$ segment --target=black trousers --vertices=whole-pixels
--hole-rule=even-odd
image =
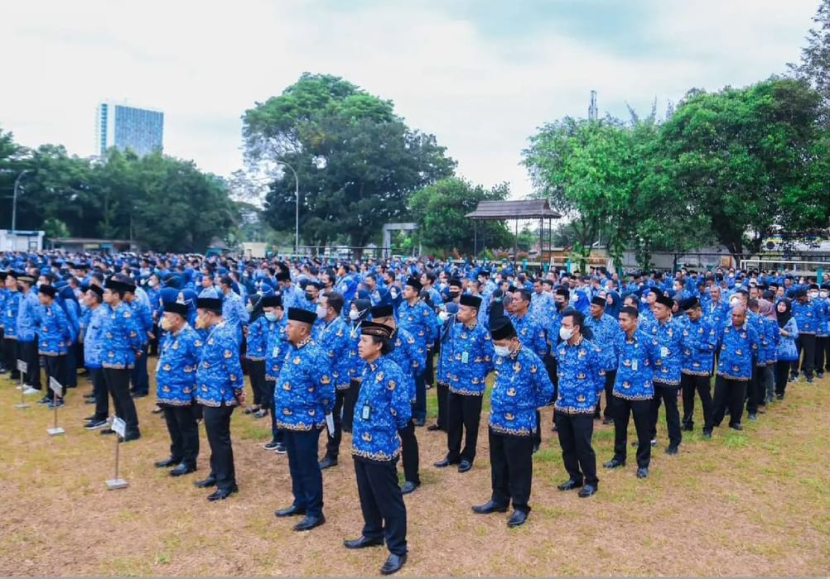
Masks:
[[[265,390],[265,360],[248,360],[248,365],[249,375],[253,396],[254,405],[260,406],[262,403],[263,394]]]
[[[527,513],[531,510],[529,503],[532,480],[532,467],[533,442],[531,437],[516,436],[494,432],[492,429],[488,429],[491,469],[492,501],[500,506],[505,507],[512,503],[514,509]]]
[[[339,449],[342,437],[342,424],[343,420],[341,415],[347,391],[338,389],[335,394],[335,402],[333,410],[334,433],[327,432],[326,456],[336,460],[339,455]]]
[[[47,384],[46,395],[49,399],[53,399],[55,394],[49,386],[52,377],[62,386],[57,397],[64,398],[66,391],[66,385],[65,381],[66,375],[66,355],[60,355],[58,356],[44,356],[45,371]]]
[[[815,334],[805,334],[801,333],[797,341],[799,348],[799,353],[802,354],[801,367],[801,372],[808,378],[812,378],[814,370],[816,343],[816,338]],[[797,361],[794,365],[794,369],[797,368]]]
[[[401,439],[402,449],[401,455],[402,459],[405,480],[420,485],[421,482],[419,474],[419,449],[415,431],[414,421],[410,420],[406,427],[398,432]]]
[[[97,367],[88,369],[93,388],[93,395],[95,399],[95,418],[99,420],[106,420],[109,415],[109,396],[107,388],[107,384],[104,376],[104,372],[102,368]]]
[[[352,378],[350,382],[349,388],[346,392],[343,403],[342,420],[342,431],[351,433],[354,419],[354,410],[360,389],[361,380]]]
[[[483,396],[463,395],[450,392],[448,402],[448,415],[447,419],[448,433],[448,451],[447,458],[452,464],[462,459],[472,463],[475,458]],[[465,441],[463,451],[461,446],[463,435]]]
[[[163,405],[162,408],[171,440],[170,453],[171,458],[188,466],[195,467],[199,451],[199,437],[197,421],[193,406],[183,406]],[[231,468],[234,466],[231,457]]]
[[[41,382],[40,363],[37,342],[37,341],[18,342],[18,355],[27,365],[28,371],[24,375],[24,383],[29,385],[38,390],[42,389]]]
[[[283,442],[282,432],[277,429],[275,416],[273,411],[276,382],[275,380],[270,380],[266,378],[263,383],[264,385],[263,394],[261,400],[261,408],[269,410],[269,417],[271,425],[272,435],[272,439],[278,442]]]
[[[322,516],[323,502],[323,490],[322,473],[319,466],[318,457],[318,447],[320,430],[314,428],[309,431],[284,430],[283,435],[287,449],[295,508],[306,509],[307,515],[317,517]]]
[[[78,343],[71,344],[65,357],[64,372],[64,376],[60,380],[64,387],[65,388],[77,388],[77,382],[78,358],[77,356],[78,348]]]
[[[704,423],[703,430],[710,433],[713,427],[712,420],[712,403],[710,375],[693,375],[685,373],[681,375],[681,383],[683,407],[683,425],[691,429],[694,425],[693,416],[694,418],[695,398],[696,393],[700,396],[703,411]]]
[[[605,370],[605,377],[604,387],[605,395],[605,407],[603,412],[601,414],[601,396],[598,396],[594,416],[598,419],[601,415],[606,419],[614,419],[614,414],[612,405],[613,393],[613,388],[617,372],[616,370]]]
[[[3,359],[5,366],[10,373],[10,378],[13,380],[19,380],[20,374],[17,368],[17,361],[19,354],[19,347],[17,339],[3,338]]]
[[[824,374],[825,369],[830,369],[830,337],[826,336],[816,336],[815,359],[814,365],[815,371],[819,374]]]
[[[558,372],[556,358],[550,354],[547,354],[544,360],[545,367],[549,377],[554,387],[554,392],[551,402],[554,402],[558,396]],[[537,410],[536,415],[537,423],[538,443],[541,443],[541,424],[539,411]],[[555,427],[556,414],[554,411],[552,414],[552,422]]]
[[[792,363],[789,361],[777,361],[775,368],[775,392],[777,396],[782,397],[786,394],[785,393]]]
[[[131,370],[127,369],[103,368],[103,372],[108,390],[113,400],[115,415],[125,421],[126,425],[126,434],[129,436],[139,432],[139,425],[135,405],[129,391]]]
[[[442,431],[447,431],[449,404],[449,386],[443,382],[439,381],[436,383],[437,403],[437,409],[438,411],[436,423]]]
[[[593,429],[593,414],[569,414],[557,411],[556,424],[564,465],[569,475],[570,479],[578,483],[583,483],[595,486],[598,482],[596,471],[596,456],[591,444]]]
[[[440,349],[440,344],[437,349],[435,346],[428,347],[427,352],[426,366],[425,370],[423,374],[423,383],[431,385],[434,383],[434,355],[439,347]],[[436,346],[438,343],[436,340]]]
[[[765,394],[765,390],[763,382],[764,367],[755,365],[753,368],[752,378],[747,385],[746,408],[748,414],[756,414],[759,406],[764,404]]]
[[[651,403],[651,440],[656,439],[657,431],[657,424],[661,403],[665,403],[666,409],[665,413],[670,445],[677,446],[682,442],[682,435],[680,425],[680,419],[677,401],[678,386],[666,385],[654,382],[654,397]]]
[[[631,400],[612,396],[612,408],[614,412],[615,441],[614,446],[614,458],[625,464],[627,456],[627,431],[630,418],[633,414],[638,444],[636,452],[637,467],[649,468],[651,451],[650,437],[651,425],[650,419],[651,413],[651,400]]]
[[[727,379],[720,375],[716,378],[713,402],[713,422],[714,426],[720,426],[724,418],[727,405],[730,411],[729,426],[740,424],[743,411],[743,405],[746,395],[747,388],[749,380],[741,380]]]
[[[401,556],[407,553],[406,533],[407,529],[407,515],[405,505],[397,479],[396,460],[385,462],[377,462],[354,457],[354,466],[364,526],[362,536],[374,540],[384,538],[389,552]]]
[[[216,407],[208,406],[202,406],[205,428],[211,451],[210,461],[211,473],[216,480],[218,490],[232,490],[236,485],[234,461],[230,428],[230,420],[235,407],[224,405]]]

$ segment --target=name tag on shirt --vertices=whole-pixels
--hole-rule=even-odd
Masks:
[[[279,347],[277,346],[275,346],[272,351],[272,357],[278,357],[279,355]]]
[[[634,360],[632,363],[632,370],[634,371],[638,371],[638,360]]]
[[[660,348],[660,354],[661,358],[665,358],[668,357],[669,353],[669,351],[667,347],[664,346]]]
[[[467,353],[466,351],[462,353],[461,359],[462,363],[467,364],[468,362],[468,357],[469,359],[468,351]]]
[[[371,415],[371,408],[368,404],[364,404],[361,411],[361,419],[364,420],[369,420]]]

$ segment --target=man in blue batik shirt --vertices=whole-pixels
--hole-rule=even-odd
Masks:
[[[619,323],[616,319],[605,313],[606,301],[605,297],[596,296],[591,299],[590,314],[585,320],[586,327],[590,329],[593,334],[592,342],[602,351],[603,369],[605,373],[605,410],[603,416],[603,425],[612,424],[614,420],[614,415],[611,403],[616,374],[618,353],[616,352],[621,334]],[[601,403],[598,398],[594,418],[600,418]]]
[[[727,405],[730,411],[729,426],[735,430],[744,430],[741,421],[748,384],[753,375],[753,358],[760,346],[760,339],[756,332],[747,322],[745,305],[738,305],[732,308],[731,322],[722,329],[713,404],[713,426],[720,426],[723,420]]]
[[[424,379],[424,370],[427,364],[428,349],[435,339],[436,324],[434,311],[420,299],[421,283],[416,277],[410,277],[406,283],[403,294],[404,300],[400,305],[397,311],[397,320],[398,326],[407,331],[414,339],[414,351],[418,357],[417,362],[421,372],[415,374],[416,396],[416,402],[413,411],[413,418],[416,426],[423,426],[426,418],[426,391]]]

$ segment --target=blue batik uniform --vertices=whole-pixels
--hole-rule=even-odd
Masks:
[[[196,379],[197,384],[196,401],[204,406],[217,407],[224,406],[234,406],[238,404],[237,396],[243,388],[243,375],[239,355],[239,345],[236,338],[236,329],[224,321],[213,326],[201,348]]]
[[[417,342],[413,336],[403,328],[398,327],[391,338],[393,349],[388,355],[398,366],[402,371],[407,380],[407,389],[410,394],[410,400],[414,403],[416,396],[416,386],[414,377],[424,371],[424,367],[420,363],[420,356],[415,350]]]
[[[349,380],[355,380],[361,378],[364,362],[359,355],[359,345],[361,333],[360,324],[353,324],[348,327],[349,333],[349,348],[347,353],[348,365],[348,372]]]
[[[436,370],[436,378],[437,382],[449,385],[452,379],[452,364],[455,345],[451,338],[454,327],[458,325],[453,314],[442,325],[439,329],[439,338],[440,346],[438,362]]]
[[[387,356],[382,356],[371,363],[365,364],[362,373],[362,382],[355,408],[353,424],[352,451],[353,456],[368,460],[383,462],[394,460],[400,455],[401,443],[398,432],[407,426],[411,418],[411,407],[407,390],[405,386],[406,379],[404,373],[392,359]]]
[[[760,339],[755,329],[746,322],[739,328],[735,328],[731,323],[724,328],[721,335],[721,344],[718,365],[718,375],[728,379],[746,381],[752,379],[753,369],[753,358],[759,349]]]
[[[578,344],[560,343],[556,348],[557,371],[558,377],[558,394],[554,410],[568,414],[593,414],[600,395],[604,388],[605,374],[602,368],[603,358],[599,348],[589,341],[583,338]]]
[[[286,342],[284,359],[275,390],[274,401],[274,415],[279,430],[307,431],[324,428],[326,414],[331,412],[335,399],[335,392],[328,355],[315,343],[309,339],[298,347]]]
[[[760,355],[761,358],[765,360],[768,366],[774,365],[778,361],[777,354],[778,345],[780,338],[780,329],[776,320],[763,318],[765,335],[764,342],[765,345]]]
[[[619,345],[619,340],[623,332],[619,326],[619,322],[607,314],[604,313],[599,319],[589,316],[585,318],[585,327],[590,329],[593,333],[591,340],[600,349],[602,356],[602,369],[606,371],[615,371],[618,355],[617,349]]]
[[[253,322],[249,324],[246,341],[247,347],[246,354],[246,358],[253,361],[262,361],[266,360],[268,341],[269,322],[264,316],[260,316]]]
[[[530,312],[543,328],[549,324],[550,320],[554,313],[555,309],[555,302],[551,294],[543,291],[541,294],[533,293],[530,306]]]
[[[107,308],[104,327],[104,357],[102,361],[102,367],[116,369],[134,368],[137,352],[141,351],[144,340],[139,334],[140,330],[133,315],[132,310],[128,304],[122,302],[114,309],[107,305],[99,306]]]
[[[201,289],[197,297],[202,299],[207,298],[219,299],[220,297],[219,291],[213,286]]]
[[[659,356],[655,362],[653,380],[657,385],[672,386],[679,386],[681,377],[683,336],[683,326],[675,318],[670,318],[667,322],[663,323],[656,321],[648,327],[647,332],[657,343]]]
[[[766,359],[763,355],[764,350],[768,347],[766,340],[766,334],[764,326],[764,318],[760,315],[751,311],[747,311],[746,314],[748,323],[755,331],[759,340],[758,349],[754,352],[755,356],[755,366],[762,367],[766,365]]]
[[[157,403],[175,406],[187,406],[192,404],[197,386],[197,373],[199,366],[202,343],[198,335],[192,327],[186,325],[177,333],[167,332],[160,346],[160,356],[156,369],[157,393]]]
[[[411,305],[407,302],[402,302],[397,311],[397,322],[399,327],[407,332],[413,340],[413,349],[418,363],[419,373],[423,372],[426,366],[427,352],[427,346],[432,344],[435,339],[435,314],[432,309],[420,300]]]
[[[40,305],[37,294],[33,289],[27,293],[21,295],[16,323],[17,333],[18,342],[34,342],[38,323],[38,310]]]
[[[237,342],[241,344],[242,338],[242,326],[247,324],[249,319],[249,315],[239,295],[231,291],[223,300],[222,307],[222,316],[225,322],[232,327],[235,331]]]
[[[350,334],[348,326],[342,318],[337,316],[330,322],[320,321],[320,325],[314,324],[317,331],[315,341],[327,356],[329,361],[331,376],[336,390],[348,390],[350,382],[350,362],[349,358],[350,340]]]
[[[133,316],[140,331],[140,335],[143,345],[146,346],[149,340],[148,333],[152,332],[153,324],[152,314],[148,306],[147,306],[140,300],[137,299],[131,302],[126,302],[133,312]]]
[[[270,381],[275,381],[278,379],[284,357],[284,349],[287,342],[285,337],[286,317],[284,316],[279,320],[268,322],[266,354],[266,379]]]
[[[725,323],[728,314],[730,310],[728,304],[721,301],[715,301],[709,300],[703,307],[704,316],[709,320],[713,328],[720,328]]]
[[[532,351],[543,361],[547,353],[547,344],[544,329],[532,315],[526,313],[523,317],[514,316],[510,316],[511,321],[515,329],[518,338],[521,344],[528,347]]]
[[[683,343],[681,369],[682,374],[701,376],[711,376],[714,358],[714,353],[717,348],[718,337],[716,329],[709,320],[702,316],[697,322],[689,320],[683,330]]]
[[[814,306],[813,302],[808,301],[803,304],[797,301],[792,301],[792,315],[796,320],[798,327],[799,334],[816,334],[818,329],[819,317]]]
[[[822,298],[815,298],[813,301],[814,307],[818,320],[816,334],[818,338],[830,336],[830,300]],[[816,370],[820,370],[817,367]]]
[[[494,433],[530,437],[537,426],[536,409],[548,404],[553,395],[554,389],[543,364],[536,353],[523,344],[514,356],[506,357],[495,355],[494,359],[495,379],[491,394],[491,409],[489,419],[489,427]]]
[[[615,350],[617,357],[617,372],[613,389],[613,396],[629,400],[648,400],[654,398],[653,377],[654,363],[659,355],[653,339],[647,333],[637,330],[630,339],[624,332],[618,338],[618,344]]]
[[[82,327],[84,362],[85,366],[90,369],[96,369],[101,368],[104,355],[105,342],[104,331],[108,307],[102,304],[94,309],[87,309],[82,319]]]
[[[72,342],[70,326],[65,311],[54,301],[50,306],[40,305],[38,319],[38,346],[39,354],[43,356],[59,356],[66,355]],[[64,377],[55,377],[62,381]]]
[[[450,377],[449,388],[452,393],[471,396],[483,396],[485,389],[485,382],[487,374],[495,367],[493,362],[495,355],[491,337],[488,331],[480,324],[470,327],[461,323],[456,323],[452,328],[451,341],[453,345],[453,355],[450,365]]]
[[[17,340],[18,335],[17,328],[17,321],[21,297],[20,291],[8,291],[3,309],[2,323],[4,330],[4,337],[11,340]]]

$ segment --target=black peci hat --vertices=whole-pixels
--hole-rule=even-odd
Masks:
[[[460,305],[471,307],[479,309],[482,301],[481,297],[475,296],[468,294],[462,294],[459,301]]]
[[[508,317],[499,317],[491,321],[491,336],[493,340],[500,340],[509,339],[517,335],[515,329]]]
[[[222,312],[222,300],[218,298],[204,298],[198,297],[196,305],[197,309],[203,309],[218,312]]]
[[[289,308],[287,315],[289,320],[311,325],[317,320],[317,316],[315,312],[311,312],[301,308]]]
[[[385,318],[393,316],[394,312],[394,307],[391,305],[381,305],[371,308],[371,314],[372,318]]]
[[[183,303],[175,302],[163,302],[163,309],[165,313],[171,313],[179,315],[186,319],[188,312],[188,308],[187,304]]]

